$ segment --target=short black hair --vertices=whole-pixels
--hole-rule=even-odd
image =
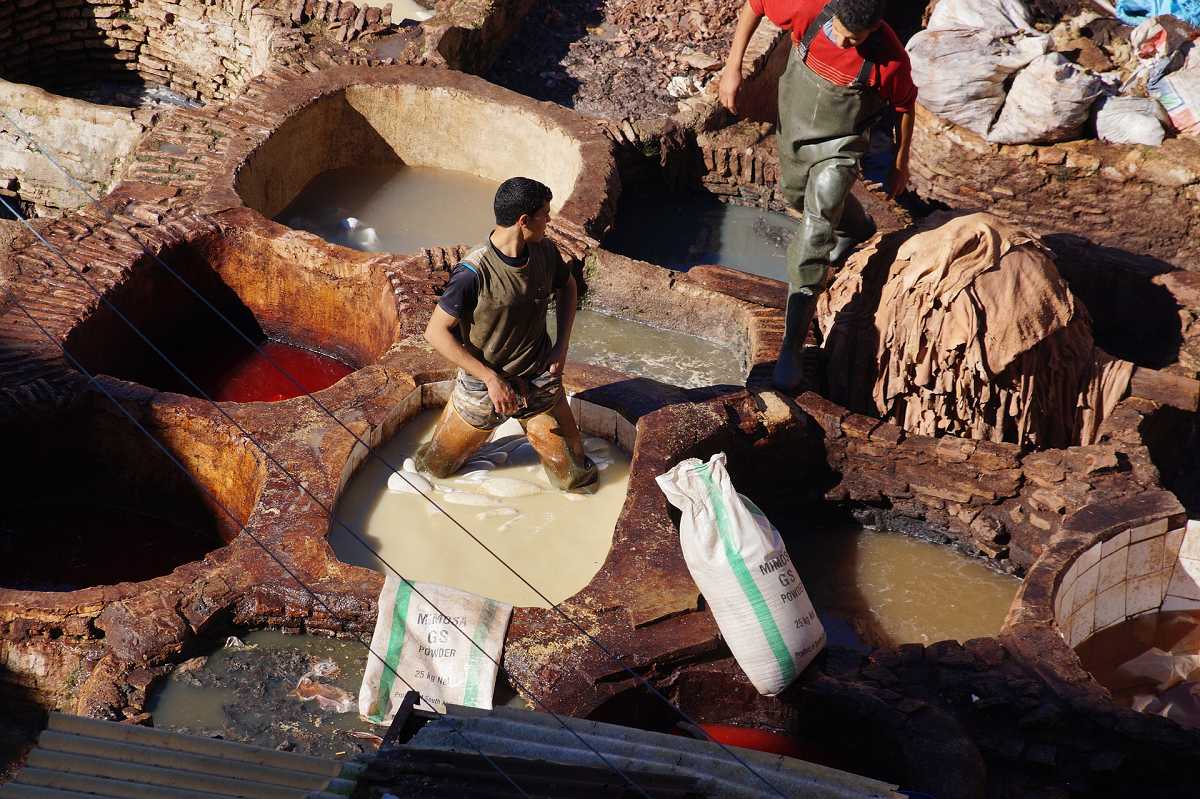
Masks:
[[[882,19],[886,8],[886,0],[830,0],[827,7],[832,14],[850,31],[856,33],[869,29]]]
[[[494,209],[496,224],[503,227],[512,227],[522,215],[533,215],[552,199],[552,192],[547,186],[533,179],[522,177],[515,177],[504,181],[497,190],[494,201]]]

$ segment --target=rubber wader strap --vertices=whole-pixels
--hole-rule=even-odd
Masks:
[[[808,27],[797,45],[802,60],[807,66],[807,60],[812,42],[825,25],[831,22],[834,16],[827,6],[813,20]],[[851,86],[865,89],[869,87],[869,80],[876,66],[872,61],[864,59],[860,72]]]

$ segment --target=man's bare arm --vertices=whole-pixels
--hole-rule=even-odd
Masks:
[[[511,387],[498,373],[477,358],[463,346],[455,334],[454,330],[459,321],[439,306],[435,307],[424,334],[425,338],[439,354],[477,379],[485,383],[490,397],[497,412],[508,416],[518,410],[518,399]]]
[[[751,39],[760,24],[761,17],[747,1],[740,11],[731,46],[718,86],[719,101],[732,113],[736,113],[736,96],[742,84],[742,66],[746,50]]]
[[[888,189],[888,198],[893,199],[904,192],[907,188],[910,176],[909,167],[910,151],[916,114],[912,111],[901,113],[897,125],[897,137],[896,154]]]
[[[552,353],[549,368],[551,374],[561,374],[565,363],[576,313],[576,307],[578,299],[578,290],[574,276],[569,275],[563,287],[556,292],[556,343]]]

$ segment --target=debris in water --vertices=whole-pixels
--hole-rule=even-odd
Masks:
[[[315,700],[322,710],[338,713],[347,713],[354,709],[356,702],[355,698],[347,691],[336,686],[318,682],[314,677],[318,676],[313,671],[302,676],[291,695],[303,701]]]
[[[256,648],[256,645],[249,645],[244,643],[241,639],[236,636],[229,636],[226,640],[224,646],[225,649],[252,649]]]
[[[415,472],[393,472],[387,483],[389,490],[397,493],[420,494],[428,494],[433,492],[433,486],[426,478]]]
[[[480,490],[484,493],[494,497],[511,498],[527,496],[542,493],[542,489],[532,483],[518,478],[502,477],[489,477],[480,483]]]

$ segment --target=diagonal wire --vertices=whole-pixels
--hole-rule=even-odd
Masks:
[[[773,791],[783,797],[783,793],[733,750],[711,736],[693,719],[664,695],[642,675],[636,672],[576,620],[535,586],[482,540],[439,504],[434,498],[423,492],[379,452],[344,423],[319,399],[305,388],[303,384],[274,359],[226,315],[126,227],[118,222],[111,211],[97,205],[108,220],[117,224],[128,237],[232,329],[268,363],[348,434],[374,458],[406,482],[415,493],[421,496],[566,621],[633,680],[695,728],[700,730],[708,741],[715,744]],[[87,197],[97,204],[99,200],[85,187],[12,118],[5,109],[0,108],[0,112],[18,132],[28,142]],[[360,543],[389,568],[389,564],[365,542],[359,539]]]
[[[243,524],[228,506],[197,479],[177,457],[114,397],[96,376],[88,372],[54,337],[32,314],[19,299],[12,299],[14,303],[35,326],[53,343],[59,347],[66,359],[107,397],[123,415],[177,466],[192,483],[209,497],[236,525],[271,557],[315,602],[319,602],[334,620],[339,621],[331,608],[286,564]],[[451,728],[494,769],[526,799],[533,799],[497,763],[467,737],[460,724],[455,724]],[[398,671],[372,649],[370,644],[355,634],[354,639],[365,646],[370,654],[376,657],[411,690],[417,691]],[[440,715],[449,717],[431,704],[431,709]]]
[[[71,265],[59,249],[54,246],[6,201],[0,195],[0,202],[45,246],[51,250],[76,277],[87,285],[90,290],[178,375],[184,379],[194,390],[238,430],[252,444],[315,503],[330,518],[383,563],[439,614],[490,661],[500,668],[501,664],[473,639],[447,614],[443,612],[409,580],[374,551],[361,536],[347,525],[318,497],[311,491],[243,427],[238,421],[207,394],[199,385],[165,354],[98,288]],[[629,776],[615,766],[557,714],[550,710],[541,699],[526,686],[514,681],[515,685],[529,694],[539,706],[600,759],[603,764],[619,776],[639,795],[651,799]]]

